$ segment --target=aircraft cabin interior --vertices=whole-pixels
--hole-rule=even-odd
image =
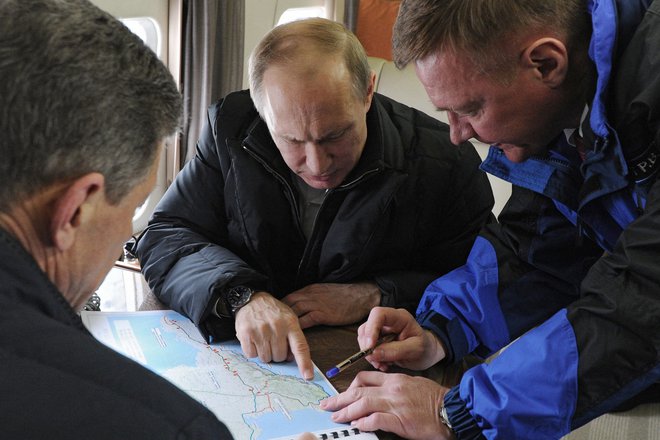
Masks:
[[[169,68],[184,96],[184,122],[180,135],[168,140],[160,165],[157,185],[151,195],[134,216],[134,234],[138,235],[145,227],[156,204],[185,162],[191,158],[209,105],[229,92],[247,88],[247,61],[251,51],[264,34],[280,23],[306,17],[319,16],[342,22],[356,34],[366,49],[371,67],[377,74],[376,91],[446,122],[446,116],[431,104],[411,65],[402,70],[397,69],[391,59],[391,30],[399,4],[399,0],[217,0],[202,1],[170,0],[91,0],[97,5],[119,18],[151,47]],[[606,439],[660,439],[660,405],[643,405],[628,412],[604,415],[563,438],[569,440]],[[127,256],[125,261],[119,261],[98,290],[101,310],[138,310],[149,294],[148,287]],[[494,214],[499,215],[511,192],[509,183],[488,175],[495,199]],[[472,140],[482,159],[487,155],[488,145]]]

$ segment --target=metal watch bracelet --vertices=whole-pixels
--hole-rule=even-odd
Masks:
[[[448,418],[447,412],[443,402],[441,405],[439,413],[441,422],[453,433],[453,428]]]

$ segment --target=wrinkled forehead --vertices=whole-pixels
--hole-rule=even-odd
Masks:
[[[275,65],[268,68],[265,73],[262,85],[265,106],[275,110],[281,107],[285,112],[287,107],[291,108],[302,107],[309,108],[323,106],[339,106],[338,111],[348,102],[354,101],[351,77],[344,65],[323,61],[316,65],[295,66],[281,65]]]
[[[437,105],[434,100],[443,97],[443,101],[449,96],[459,97],[465,95],[471,95],[470,90],[474,88],[475,84],[483,80],[482,75],[476,67],[469,57],[462,57],[450,52],[435,52],[415,62],[415,70],[418,77],[434,104]]]
[[[271,61],[264,71],[264,79],[274,72],[287,74],[282,76],[302,82],[309,82],[317,80],[322,80],[326,81],[333,79],[350,81],[350,73],[346,65],[344,57],[337,54],[332,54],[324,53],[318,49],[313,47],[306,47],[291,54]]]

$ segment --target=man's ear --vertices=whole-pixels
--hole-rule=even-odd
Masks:
[[[551,88],[557,88],[565,81],[568,71],[569,60],[567,48],[563,42],[555,38],[544,37],[536,40],[526,47],[522,54],[522,61],[525,66],[534,69],[535,76]]]
[[[370,108],[371,104],[375,91],[376,79],[376,74],[372,69],[370,73],[369,85],[367,90],[367,94],[365,102],[367,112]]]
[[[55,247],[62,251],[69,249],[75,241],[76,235],[82,225],[87,219],[90,213],[88,211],[94,207],[104,195],[104,176],[99,173],[90,173],[76,179],[67,185],[54,202],[54,206],[50,223],[50,231],[51,239]]]

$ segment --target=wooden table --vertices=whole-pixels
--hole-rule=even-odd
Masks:
[[[360,350],[357,340],[357,325],[341,327],[314,327],[304,331],[309,344],[313,361],[323,373],[337,364]],[[395,368],[391,371],[428,377],[445,386],[452,386],[459,382],[463,370],[462,366],[443,368],[436,367],[421,372]],[[358,373],[365,370],[374,370],[366,360],[360,360],[329,380],[338,391],[345,391]]]

